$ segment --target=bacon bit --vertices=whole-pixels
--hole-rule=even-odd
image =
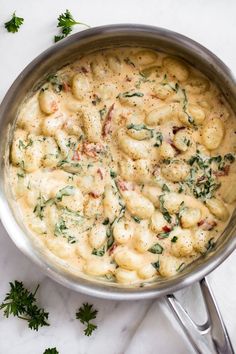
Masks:
[[[209,230],[209,231],[213,229],[217,224],[216,221],[212,220],[211,220],[203,219],[205,220],[200,220],[202,221],[198,222],[198,226],[200,227],[204,230]]]
[[[58,105],[56,101],[52,101],[51,105],[50,105],[53,112],[56,112],[58,109]]]
[[[106,117],[105,122],[103,126],[102,135],[104,137],[111,133],[112,131],[111,125],[112,115],[114,108],[114,102],[111,107],[110,107]]]
[[[128,191],[128,187],[126,182],[122,180],[118,180],[117,182],[118,188],[122,191]]]
[[[127,117],[125,117],[125,116],[121,114],[119,118],[118,123],[120,125],[125,125],[127,122]]]
[[[206,181],[207,179],[207,177],[203,175],[197,178],[197,183],[201,184],[202,183]]]
[[[80,161],[81,159],[81,157],[77,150],[75,150],[72,157],[72,160],[76,161]]]
[[[93,143],[84,143],[83,146],[83,153],[90,157],[95,158],[96,158],[98,154],[102,152],[104,148],[102,144],[98,143],[97,144]]]
[[[169,140],[168,143],[173,147],[176,152],[176,155],[181,153],[181,151],[175,146],[173,141],[171,140]]]
[[[153,169],[153,174],[152,172],[153,176],[159,176],[160,174],[160,165],[155,165]]]
[[[90,71],[87,70],[87,67],[86,69],[83,65],[81,68],[81,71],[85,74],[86,74]]]
[[[71,87],[67,82],[63,82],[62,86],[63,84],[63,90],[66,92],[70,92],[71,91]]]
[[[163,227],[162,226],[162,230],[165,232],[169,232],[173,229],[172,228],[166,225]]]
[[[126,79],[127,82],[131,82],[133,80],[126,75],[125,81]]]
[[[93,94],[92,98],[93,96],[92,104],[96,106],[98,102],[99,104],[101,102],[101,98],[96,94]]]
[[[117,247],[118,245],[116,243],[112,243],[114,244],[110,247],[109,251],[109,255],[111,255]]]
[[[103,174],[100,168],[98,168],[97,172],[99,175],[101,179],[102,181],[104,177],[103,178]]]
[[[173,126],[172,130],[174,135],[179,131],[185,129],[185,127],[183,127]]]
[[[94,198],[96,199],[100,197],[100,196],[101,195],[96,192],[89,192],[89,195]]]
[[[230,169],[230,165],[226,165],[221,171],[213,171],[213,174],[217,177],[228,176]]]
[[[150,94],[151,97],[155,99],[159,99],[159,97],[158,96],[154,94]]]

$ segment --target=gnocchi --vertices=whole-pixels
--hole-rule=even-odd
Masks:
[[[104,282],[119,283],[123,286],[142,286],[149,282],[157,282],[162,277],[176,276],[186,266],[207,252],[219,237],[229,221],[236,203],[236,148],[235,139],[236,123],[233,112],[215,84],[180,58],[145,48],[128,47],[96,51],[84,55],[74,62],[63,67],[22,102],[13,130],[10,156],[9,175],[10,185],[25,226],[51,257],[50,262],[55,260],[75,276],[79,276]]]

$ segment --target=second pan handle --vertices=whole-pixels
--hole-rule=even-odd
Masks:
[[[180,303],[173,294],[167,296],[167,301],[170,307],[196,352],[199,354],[235,354],[226,328],[212,292],[206,278],[204,278],[199,282],[207,312],[207,319],[205,323],[200,325],[194,322]]]

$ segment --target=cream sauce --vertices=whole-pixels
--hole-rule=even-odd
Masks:
[[[164,54],[140,48],[120,48],[92,53],[65,67],[49,77],[47,82],[25,102],[18,115],[11,152],[10,176],[12,189],[26,226],[34,236],[40,239],[45,247],[77,274],[83,274],[125,284],[136,284],[174,275],[211,248],[226,226],[235,205],[236,195],[235,138],[236,126],[234,114],[222,96],[218,88],[199,72],[182,61]]]

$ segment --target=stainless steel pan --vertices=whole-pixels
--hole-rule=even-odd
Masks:
[[[8,149],[16,115],[19,107],[25,97],[31,91],[32,87],[36,88],[47,74],[56,70],[82,54],[104,48],[122,46],[140,46],[155,49],[179,56],[203,72],[220,87],[234,111],[236,112],[236,84],[233,75],[223,62],[207,49],[188,38],[173,32],[163,29],[149,26],[124,24],[125,25],[110,25],[86,30],[73,35],[45,51],[29,64],[17,78],[7,93],[0,107],[0,217],[9,235],[18,248],[52,278],[67,287],[79,292],[107,299],[122,300],[131,300],[156,298],[167,295],[167,300],[174,312],[197,353],[222,353],[226,354],[234,353],[226,330],[207,282],[204,277],[225,260],[236,247],[235,231],[236,227],[235,213],[214,250],[187,267],[183,272],[170,279],[163,279],[159,282],[140,288],[122,287],[118,285],[113,285],[76,277],[62,269],[50,261],[29,237],[14,206],[9,189],[9,182],[7,169],[8,161]],[[208,319],[206,323],[200,326],[194,323],[174,296],[170,294],[199,280],[204,297],[208,314]],[[211,342],[208,347],[203,346],[203,342],[200,337],[208,337]]]

